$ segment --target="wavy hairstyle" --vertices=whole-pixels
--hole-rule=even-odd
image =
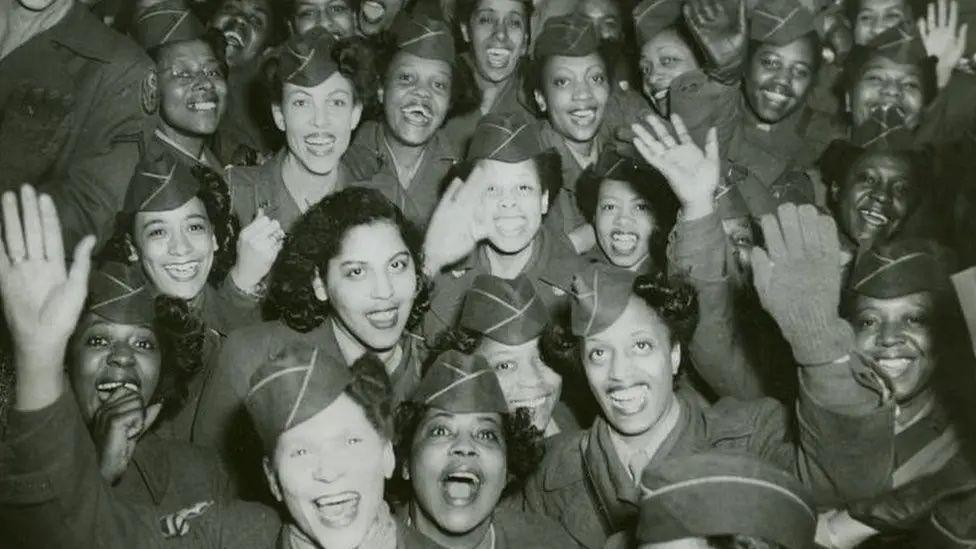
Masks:
[[[265,316],[269,319],[279,318],[292,329],[301,332],[312,331],[333,313],[329,302],[320,301],[314,294],[313,281],[317,276],[325,276],[329,261],[339,254],[347,233],[354,227],[387,221],[396,227],[410,253],[418,283],[418,294],[414,301],[407,327],[412,327],[419,322],[427,308],[428,283],[423,273],[423,238],[419,230],[406,219],[401,211],[377,190],[359,187],[350,187],[326,197],[307,211],[293,227],[271,270],[268,296],[266,301]]]
[[[382,362],[374,354],[366,353],[351,365],[352,381],[344,393],[360,406],[369,422],[383,438],[392,441],[394,436],[394,403],[393,390],[391,381]]]

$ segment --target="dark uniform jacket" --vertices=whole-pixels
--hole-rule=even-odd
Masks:
[[[56,402],[46,408],[29,412],[12,411],[9,427],[0,447],[0,530],[4,533],[4,546],[14,548],[155,548],[218,548],[228,547],[266,549],[272,546],[281,525],[276,512],[260,505],[222,498],[226,487],[216,462],[202,450],[172,441],[161,441],[149,434],[138,442],[136,453],[120,483],[111,487],[101,478],[95,448],[70,392],[65,392]]]
[[[139,140],[155,126],[155,118],[147,115],[142,106],[141,95],[142,84],[152,67],[150,60],[132,41],[110,29],[88,12],[86,5],[75,3],[63,20],[20,46],[0,61],[0,113],[7,117],[11,93],[23,84],[71,96],[72,103],[68,114],[54,133],[65,136],[64,141],[52,154],[49,165],[39,180],[33,182],[40,191],[51,194],[57,206],[65,238],[65,248],[71,250],[84,235],[95,234],[103,244],[114,229],[115,213],[120,211],[129,182],[139,157]],[[8,174],[7,163],[15,165],[24,160],[0,149],[0,173]],[[35,136],[37,151],[57,139],[55,135]],[[24,181],[14,181],[9,184],[19,186]]]
[[[443,130],[438,130],[427,144],[412,179],[405,184],[399,180],[395,161],[387,144],[386,130],[383,123],[368,120],[359,127],[350,148],[357,148],[370,156],[379,160],[379,171],[360,185],[378,189],[392,202],[397,205],[409,220],[419,227],[426,226],[437,204],[449,170],[463,158],[463,149],[460,143],[449,138]]]
[[[566,241],[553,237],[551,232],[543,226],[536,237],[531,257],[522,272],[532,283],[536,292],[546,305],[554,319],[568,304],[568,291],[573,275],[583,269],[586,262],[571,249]],[[424,317],[422,334],[429,344],[437,334],[456,325],[465,294],[479,274],[491,274],[489,261],[484,248],[490,244],[484,243],[478,246],[467,259],[450,270],[446,270],[434,278],[429,310]]]

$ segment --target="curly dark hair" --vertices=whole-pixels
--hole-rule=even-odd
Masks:
[[[418,229],[406,219],[401,211],[377,190],[360,187],[350,187],[326,197],[307,211],[293,227],[271,270],[265,313],[267,319],[279,318],[295,331],[308,332],[320,325],[331,313],[331,304],[316,299],[312,285],[315,276],[325,276],[330,260],[340,253],[346,234],[354,227],[380,222],[389,222],[396,227],[411,254],[418,283],[418,291],[407,326],[412,328],[420,321],[428,306],[429,285],[423,271],[423,238]]]
[[[451,65],[451,95],[449,101],[449,107],[444,122],[453,118],[470,113],[480,107],[481,99],[481,92],[477,85],[473,70],[468,64],[456,59]],[[381,77],[380,86],[385,88],[389,81],[389,71],[396,56],[401,51],[397,48],[395,37],[388,31],[383,31],[381,34],[372,38],[377,57],[376,66]],[[374,118],[382,117],[382,109],[377,109],[377,113],[372,113]]]
[[[503,491],[502,497],[517,492],[541,461],[544,453],[542,442],[542,432],[532,425],[531,417],[526,409],[520,409],[513,413],[501,413],[503,434],[506,444],[506,459],[508,468],[509,480]],[[398,471],[402,471],[409,462],[415,437],[418,429],[430,410],[430,406],[406,400],[397,407],[394,418],[395,431],[394,446]],[[403,479],[401,475],[395,475],[389,486],[389,494],[392,500],[398,503],[407,503],[413,498],[412,481]]]
[[[613,180],[624,181],[633,192],[646,201],[650,208],[650,214],[655,226],[650,236],[649,251],[654,265],[666,265],[666,250],[668,237],[675,223],[679,205],[678,201],[664,177],[654,169],[648,166],[629,163],[622,173],[614,173]],[[576,204],[588,223],[593,223],[596,212],[599,193],[603,183],[611,178],[599,176],[593,164],[582,172],[576,183]]]
[[[218,245],[207,283],[216,288],[222,283],[237,259],[236,243],[240,225],[232,210],[229,188],[220,175],[206,167],[197,165],[191,171],[200,184],[200,189],[196,195],[203,203]],[[115,231],[100,253],[98,259],[104,261],[115,261],[127,264],[134,264],[131,255],[131,250],[136,249],[133,231],[135,214],[122,212],[116,215]]]
[[[538,58],[526,58],[520,65],[520,79],[522,87],[522,93],[525,101],[537,116],[545,118],[548,114],[541,109],[534,98],[534,93],[537,91],[544,95],[543,90],[543,81],[545,70],[549,62],[555,55],[549,55]],[[610,94],[614,94],[614,73],[616,56],[613,49],[620,46],[603,41],[595,52],[603,62]]]
[[[337,64],[339,73],[351,82],[355,101],[362,105],[365,113],[376,112],[377,95],[380,84],[380,74],[377,70],[377,52],[369,40],[363,37],[354,36],[338,40],[330,53],[333,61]],[[285,80],[280,72],[278,59],[273,55],[263,67],[268,96],[273,104],[282,104]]]
[[[188,396],[188,386],[192,378],[203,367],[206,327],[199,315],[192,313],[188,303],[184,300],[160,295],[154,300],[155,320],[155,328],[164,361],[157,390],[158,401],[163,402],[163,411],[164,417],[175,415],[184,405]]]
[[[352,400],[361,406],[369,423],[386,439],[392,441],[394,436],[393,407],[393,390],[391,381],[382,362],[373,354],[367,353],[355,361],[351,367],[353,379],[345,392]]]

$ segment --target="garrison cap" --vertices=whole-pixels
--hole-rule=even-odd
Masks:
[[[637,275],[629,270],[617,268],[600,263],[593,263],[581,272],[574,275],[572,284],[571,319],[571,330],[574,335],[581,337],[587,337],[603,331],[620,317],[627,305],[632,294]]]
[[[256,430],[269,454],[273,451],[279,436],[289,429],[309,419],[332,404],[349,386],[355,379],[353,371],[360,361],[378,361],[374,355],[366,354],[351,367],[332,354],[323,351],[316,346],[304,342],[296,341],[284,347],[254,371],[249,380],[249,388],[244,401]]]
[[[781,46],[791,43],[804,35],[814,31],[815,25],[814,15],[811,11],[796,0],[761,0],[752,11],[750,25],[750,38],[760,42]]]
[[[811,493],[790,474],[773,465],[746,454],[716,451],[710,451],[668,460],[643,472],[640,483],[641,495],[638,527],[636,536],[638,543],[660,543],[684,538],[729,535],[745,535],[777,543],[788,549],[813,548],[817,517]]]
[[[181,161],[174,152],[162,147],[154,147],[147,150],[140,160],[130,181],[123,204],[123,211],[132,214],[142,211],[166,211],[178,208],[195,196],[201,188],[199,174],[206,168],[192,167]]]
[[[460,327],[476,332],[491,339],[507,345],[519,345],[539,337],[549,322],[549,312],[527,277],[520,275],[511,281],[490,275],[483,274],[476,277],[471,287],[466,293],[459,323]]]
[[[444,61],[453,65],[456,61],[456,52],[453,36],[448,26],[443,20],[418,13],[409,14],[402,10],[393,21],[390,31],[395,38],[397,50],[407,52],[419,57]]]
[[[882,299],[898,297],[925,291],[937,292],[951,290],[950,277],[955,263],[952,252],[930,239],[906,238],[891,241],[874,247],[861,253],[857,258],[851,273],[850,290],[861,295]]]
[[[907,126],[904,112],[899,108],[891,106],[880,106],[871,111],[868,119],[853,129],[851,142],[855,145],[863,149],[881,148],[891,150],[905,150],[911,148],[913,140],[912,130]]]
[[[548,149],[542,144],[538,122],[524,114],[510,113],[489,113],[481,118],[471,139],[467,157],[471,161],[486,159],[510,163],[516,163],[536,157]]]
[[[507,413],[509,409],[496,374],[481,355],[468,355],[452,350],[440,354],[434,361],[420,383],[411,399],[416,403],[444,410],[453,413]]]
[[[204,26],[185,5],[181,0],[169,0],[152,6],[136,17],[132,27],[133,39],[147,50],[170,43],[197,39],[205,35],[206,30]]]
[[[680,20],[682,0],[644,0],[635,7],[632,12],[638,40],[638,45],[642,45],[666,28],[674,25]]]
[[[88,289],[87,311],[113,322],[121,324],[151,324],[155,316],[153,295],[140,265],[129,265],[118,262],[107,262],[91,273]]]
[[[569,14],[553,17],[545,21],[543,29],[536,39],[533,51],[533,58],[537,60],[556,55],[575,57],[582,57],[596,52],[600,44],[600,38],[595,27],[590,19],[580,14],[574,12]]]
[[[338,64],[333,57],[333,52],[338,40],[330,32],[320,27],[315,27],[302,34],[293,36],[277,49],[276,56],[278,74],[281,81],[304,87],[314,87],[327,79],[334,73],[339,70]]]

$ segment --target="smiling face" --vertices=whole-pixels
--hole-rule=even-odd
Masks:
[[[914,191],[910,164],[906,158],[887,152],[876,152],[863,155],[850,168],[842,189],[834,189],[838,205],[838,219],[840,227],[849,237],[860,243],[866,243],[887,240],[900,229],[914,200]]]
[[[674,79],[681,75],[699,68],[699,64],[691,48],[674,29],[665,29],[643,44],[639,64],[644,95],[649,98],[653,98],[656,103],[663,103],[667,97],[670,86]]]
[[[145,325],[118,324],[92,313],[88,313],[80,321],[71,342],[68,372],[75,397],[86,423],[90,423],[98,409],[117,389],[128,390],[141,394],[144,403],[150,402],[158,383],[161,366],[161,356],[155,334],[151,328]]]
[[[611,179],[601,182],[593,222],[600,248],[611,263],[619,267],[630,268],[642,261],[649,253],[650,238],[656,224],[649,205],[646,200],[634,191],[630,183]]]
[[[620,9],[613,0],[582,0],[577,7],[576,11],[590,20],[599,33],[601,40],[612,42],[621,42],[623,39],[623,33]]]
[[[383,500],[384,481],[391,477],[395,465],[392,446],[368,420],[361,406],[346,394],[342,394],[330,405],[315,415],[282,433],[278,439],[270,464],[265,459],[265,470],[273,495],[286,506],[294,522],[303,533],[322,547],[341,549],[354,549],[359,547],[367,531],[374,522]]]
[[[412,257],[397,227],[390,221],[379,221],[366,225],[360,225],[349,229],[343,239],[340,252],[329,261],[325,281],[325,292],[335,318],[347,332],[368,350],[379,352],[389,350],[397,344],[405,328],[417,290],[417,277]]]
[[[192,299],[200,293],[207,281],[217,248],[216,238],[203,202],[197,197],[193,197],[187,203],[173,210],[157,212],[137,212],[134,217],[133,240],[146,275],[161,294],[180,299]]]
[[[362,4],[358,14],[357,21],[360,31],[367,36],[375,35],[384,30],[390,28],[396,16],[403,7],[404,0],[365,0]]]
[[[876,37],[889,29],[911,20],[911,10],[905,0],[859,0],[859,6],[854,23],[854,36],[855,44],[862,45],[867,45]]]
[[[784,46],[761,43],[751,56],[745,83],[745,95],[753,111],[760,120],[767,123],[779,122],[802,106],[813,82],[816,55],[821,53],[814,50],[810,37],[804,36]]]
[[[452,78],[452,68],[446,61],[423,58],[402,50],[394,56],[387,73],[381,98],[383,103],[387,125],[397,139],[406,144],[416,146],[426,144],[443,123],[450,105]]]
[[[633,436],[645,433],[658,422],[675,397],[673,391],[673,379],[680,363],[680,347],[671,343],[669,330],[657,313],[636,295],[632,295],[622,315],[603,331],[585,338],[582,347],[582,360],[589,385],[607,420],[614,430],[626,436]]]
[[[934,300],[931,292],[922,292],[894,298],[880,299],[857,295],[852,322],[855,328],[855,340],[858,351],[873,359],[878,373],[888,382],[896,401],[903,402],[925,388],[935,366],[933,318]]]
[[[536,99],[540,107],[545,111],[552,126],[563,137],[576,142],[586,143],[594,138],[600,127],[610,92],[605,63],[599,54],[593,53],[583,57],[554,56],[548,59],[542,70],[541,90],[536,92]]]
[[[531,414],[533,425],[544,432],[549,423],[554,408],[560,397],[562,378],[545,364],[539,352],[539,337],[519,345],[505,345],[484,336],[475,352],[484,357],[496,373],[512,414],[519,408],[526,408]]]
[[[487,82],[500,83],[509,78],[514,72],[520,57],[525,54],[528,42],[528,19],[524,4],[516,0],[480,0],[469,21],[462,28],[462,33],[471,46],[478,74]]]
[[[493,160],[481,160],[481,165],[489,179],[484,204],[489,226],[488,242],[501,253],[514,254],[524,250],[531,244],[540,229],[543,215],[548,209],[548,193],[543,189],[535,163],[530,159],[517,163],[509,163]]]
[[[501,415],[497,413],[470,413],[456,414],[432,408],[421,421],[412,442],[408,470],[416,504],[421,512],[420,529],[424,533],[426,524],[436,528],[442,536],[462,535],[468,533],[489,520],[507,482],[508,476],[506,446]]]
[[[225,0],[214,15],[210,26],[222,32],[227,43],[226,52],[227,63],[232,67],[242,66],[254,62],[269,44],[272,33],[271,18],[272,10],[268,0]]]
[[[157,65],[162,121],[177,132],[195,136],[208,136],[214,133],[224,112],[227,93],[227,85],[222,65],[208,44],[201,40],[192,40],[166,46],[161,53]]]
[[[285,133],[289,152],[307,172],[316,175],[327,175],[335,169],[348,147],[352,132],[358,125],[362,112],[362,105],[356,101],[352,82],[340,73],[336,72],[315,87],[305,87],[287,83],[283,85],[282,103],[272,105],[272,113],[277,127]]]
[[[901,110],[904,116],[906,126],[910,129],[917,127],[925,98],[921,71],[919,67],[913,64],[902,64],[881,56],[876,56],[865,64],[860,75],[853,88],[847,97],[848,105],[855,126],[861,125],[869,119],[872,111],[881,108],[896,108]]]
[[[309,30],[318,27],[323,28],[337,38],[345,38],[355,35],[355,14],[346,0],[297,0],[294,11],[289,22],[293,34],[303,34]]]

